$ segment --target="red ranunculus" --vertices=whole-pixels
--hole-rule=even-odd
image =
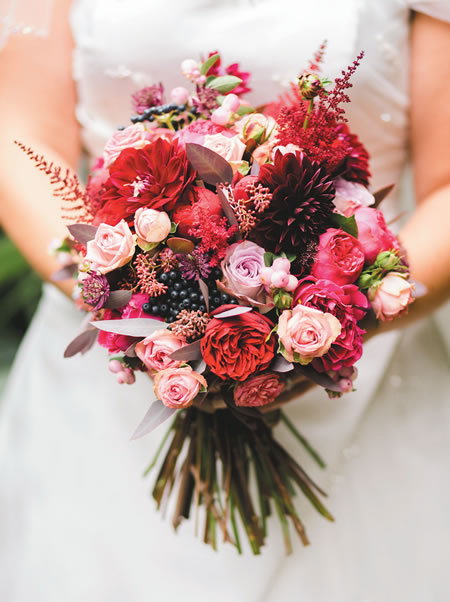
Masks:
[[[354,237],[339,229],[330,228],[320,235],[318,250],[313,264],[311,270],[312,275],[318,278],[330,280],[341,285],[351,284],[359,277],[364,265],[364,253],[360,242]]]
[[[338,370],[345,366],[352,366],[361,357],[363,341],[362,336],[365,332],[356,323],[363,318],[369,305],[367,297],[353,284],[341,286],[325,279],[318,279],[313,276],[308,276],[300,281],[294,295],[293,306],[299,303],[330,313],[336,317],[341,323],[341,332],[326,354],[319,358],[315,358],[312,363],[313,367],[320,372],[328,370]]]
[[[209,323],[201,342],[202,354],[205,361],[212,371],[224,380],[228,379],[243,381],[253,374],[266,369],[274,357],[276,340],[273,335],[266,341],[274,325],[268,318],[254,311],[223,319],[213,318]],[[237,306],[229,305],[227,310]]]
[[[122,151],[119,156],[110,168],[110,176],[105,185],[106,189],[102,197],[102,207],[96,212],[94,224],[104,223],[115,225],[122,219],[132,222],[136,210],[141,207],[167,211],[172,210],[183,193],[196,177],[196,173],[187,159],[185,151],[176,141],[158,139],[141,149],[128,148]]]
[[[358,229],[358,239],[361,244],[365,257],[366,262],[370,264],[374,263],[377,257],[380,252],[392,249],[399,249],[399,243],[393,233],[388,229],[382,212],[374,208],[366,207],[361,207],[356,209],[354,215]]]

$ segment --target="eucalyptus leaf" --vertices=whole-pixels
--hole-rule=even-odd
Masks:
[[[375,202],[374,207],[376,208],[390,193],[394,188],[396,184],[392,184],[378,190],[378,191],[374,193]]]
[[[356,238],[358,237],[358,230],[356,221],[354,215],[347,217],[342,215],[338,213],[333,213],[331,216],[331,222],[338,228],[346,232],[352,236]]]
[[[174,253],[179,254],[190,254],[194,250],[195,246],[191,240],[180,237],[174,237],[167,239],[167,245]]]
[[[228,184],[232,181],[233,175],[232,167],[223,157],[211,150],[201,145],[194,143],[187,143],[185,146],[187,158],[203,180],[210,185],[224,184]]]
[[[50,279],[55,282],[57,282],[68,279],[73,278],[76,272],[77,268],[77,264],[71,264],[52,273]]]
[[[282,355],[278,354],[275,358],[270,367],[270,369],[276,372],[284,373],[287,372],[291,371],[294,369],[294,365],[283,357]]]
[[[117,309],[122,307],[128,304],[132,296],[132,292],[127,290],[114,290],[116,291],[111,291],[107,301],[103,307],[109,309]]]
[[[163,329],[167,327],[166,323],[149,317],[150,318],[134,318],[111,320],[101,320],[90,322],[91,325],[100,330],[111,333],[143,338],[148,336],[158,329]]]
[[[85,244],[90,241],[94,239],[97,231],[97,227],[87,224],[75,224],[67,226],[70,233],[75,240],[82,244]]]
[[[217,319],[221,319],[228,318],[236,316],[253,311],[253,307],[243,306],[236,306],[232,308],[216,314],[213,314],[213,317]]]
[[[234,225],[238,226],[238,222],[235,214],[230,204],[227,196],[224,191],[218,187],[217,192],[223,211],[230,225]]]
[[[131,438],[133,440],[141,438],[151,432],[174,414],[177,410],[165,406],[160,400],[156,400],[152,404],[137,427]]]
[[[234,89],[241,83],[242,83],[242,79],[235,76],[229,75],[222,76],[216,77],[207,83],[206,85],[222,94],[225,94],[232,91]]]
[[[176,360],[184,361],[188,362],[189,361],[198,360],[202,359],[201,346],[200,339],[183,347],[178,349],[170,354],[170,358]]]
[[[302,365],[298,363],[296,365],[296,370],[303,373],[307,378],[316,384],[322,387],[330,390],[336,392],[341,392],[341,389],[338,383],[325,373],[320,373],[315,370],[311,365]]]
[[[260,171],[260,166],[258,162],[256,161],[254,161],[251,168],[250,175],[253,176],[258,176]]]
[[[79,353],[83,354],[89,350],[92,347],[96,340],[98,335],[98,331],[94,328],[90,328],[77,335],[66,348],[64,352],[64,358],[69,358]]]

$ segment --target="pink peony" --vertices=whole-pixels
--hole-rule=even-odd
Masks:
[[[257,407],[266,405],[272,403],[281,393],[285,386],[278,375],[274,373],[263,373],[251,377],[237,385],[234,391],[234,399],[237,406]]]
[[[96,231],[95,238],[87,242],[87,251],[85,259],[92,264],[92,268],[103,274],[110,272],[118,268],[123,266],[130,261],[134,254],[136,243],[135,238],[125,220],[122,220],[114,226],[101,223]]]
[[[132,147],[138,149],[144,147],[149,141],[146,131],[141,124],[137,124],[126,127],[122,130],[116,131],[105,144],[103,155],[104,159],[104,167],[107,168],[113,163],[124,149]]]
[[[412,293],[414,285],[405,278],[401,273],[389,272],[381,281],[379,285],[369,289],[369,297],[373,309],[377,318],[383,321],[390,321],[408,312],[408,307],[414,300]]]
[[[223,287],[229,290],[230,294],[252,305],[266,304],[266,296],[265,289],[260,276],[261,271],[265,268],[264,259],[264,249],[252,242],[248,241],[235,243],[228,247],[225,257],[221,263],[221,267],[223,274]]]
[[[136,345],[135,350],[136,354],[150,371],[160,371],[169,368],[175,368],[180,366],[182,362],[178,360],[174,360],[170,358],[171,354],[185,345],[184,341],[176,336],[170,330],[162,329],[154,332]]]
[[[135,212],[134,221],[135,229],[139,243],[158,243],[166,239],[171,229],[171,220],[166,212],[142,207]]]
[[[155,374],[154,379],[154,388],[156,396],[169,408],[178,409],[185,408],[191,405],[193,400],[197,395],[202,387],[207,388],[207,383],[204,377],[192,370],[190,366],[175,368],[169,368]]]
[[[358,229],[358,239],[361,244],[365,257],[367,263],[372,264],[380,252],[392,249],[399,250],[399,245],[398,241],[391,231],[387,227],[382,212],[376,209],[367,207],[360,207],[355,210],[354,214]]]
[[[325,313],[319,310],[301,305],[296,305],[293,310],[284,310],[279,318],[277,333],[281,344],[281,354],[289,361],[297,361],[304,365],[309,364],[314,358],[324,356],[341,331],[341,325],[338,319],[330,313]]]
[[[204,144],[205,136],[219,134],[230,137],[235,135],[231,131],[224,127],[202,119],[198,119],[187,126],[177,131],[175,137],[183,147],[187,143],[191,143]]]
[[[317,278],[327,279],[341,285],[350,284],[356,280],[362,271],[364,264],[364,255],[362,247],[359,241],[354,237],[339,229],[330,228],[320,236],[318,248],[314,263],[311,268],[311,274]]]
[[[335,185],[336,195],[333,202],[338,212],[347,217],[349,217],[354,214],[355,210],[359,207],[367,207],[373,204],[375,200],[373,196],[365,186],[357,182],[352,182],[342,178],[337,178],[335,181]]]

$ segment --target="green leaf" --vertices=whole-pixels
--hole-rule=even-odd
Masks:
[[[331,220],[334,225],[352,236],[356,238],[358,237],[358,230],[356,221],[354,216],[346,217],[342,215],[337,213],[332,213]]]
[[[207,83],[206,85],[211,88],[223,94],[230,92],[235,88],[241,83],[242,83],[242,79],[235,76],[226,75],[217,77]]]
[[[243,105],[242,104],[236,112],[239,116],[243,116],[247,114],[254,113],[255,111],[254,107]]]
[[[264,262],[266,267],[271,267],[276,256],[272,253],[268,252],[265,252],[264,255]]]
[[[210,57],[203,63],[202,64],[200,68],[200,72],[202,75],[206,75],[209,70],[220,58],[220,54],[216,53]]]
[[[247,175],[250,169],[249,163],[247,161],[243,161],[241,165],[240,165],[238,169],[239,173],[240,173],[245,176]]]
[[[174,234],[176,231],[178,227],[178,223],[172,222],[171,225],[170,234]]]

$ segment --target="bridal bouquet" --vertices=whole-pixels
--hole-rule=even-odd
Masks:
[[[363,54],[333,83],[319,76],[322,47],[288,94],[278,102],[257,111],[241,98],[248,90],[248,75],[235,64],[223,69],[219,53],[212,53],[203,62],[183,61],[182,73],[193,85],[191,92],[182,86],[171,90],[166,100],[163,85],[147,87],[135,94],[133,124],[118,130],[108,140],[83,192],[77,178],[23,148],[50,177],[73,215],[70,236],[55,248],[64,265],[54,278],[76,277],[79,302],[88,313],[81,333],[67,346],[65,357],[87,351],[96,341],[110,352],[109,368],[119,383],[134,384],[137,371],[145,375],[156,397],[133,436],[142,437],[171,417],[170,428],[148,470],[159,465],[152,494],[159,507],[175,496],[173,526],[202,506],[204,541],[216,546],[218,531],[241,551],[238,515],[253,552],[258,553],[266,538],[266,518],[274,509],[280,520],[288,552],[290,548],[289,521],[306,545],[308,538],[292,498],[298,488],[324,517],[333,520],[321,500],[325,494],[274,438],[273,427],[281,420],[321,466],[322,460],[280,409],[280,405],[316,384],[334,398],[353,390],[357,361],[363,352],[363,319],[372,313],[380,320],[391,320],[406,311],[414,296],[404,252],[376,206],[392,187],[371,194],[369,186],[368,152],[347,126],[342,105],[349,101],[346,90]]]

